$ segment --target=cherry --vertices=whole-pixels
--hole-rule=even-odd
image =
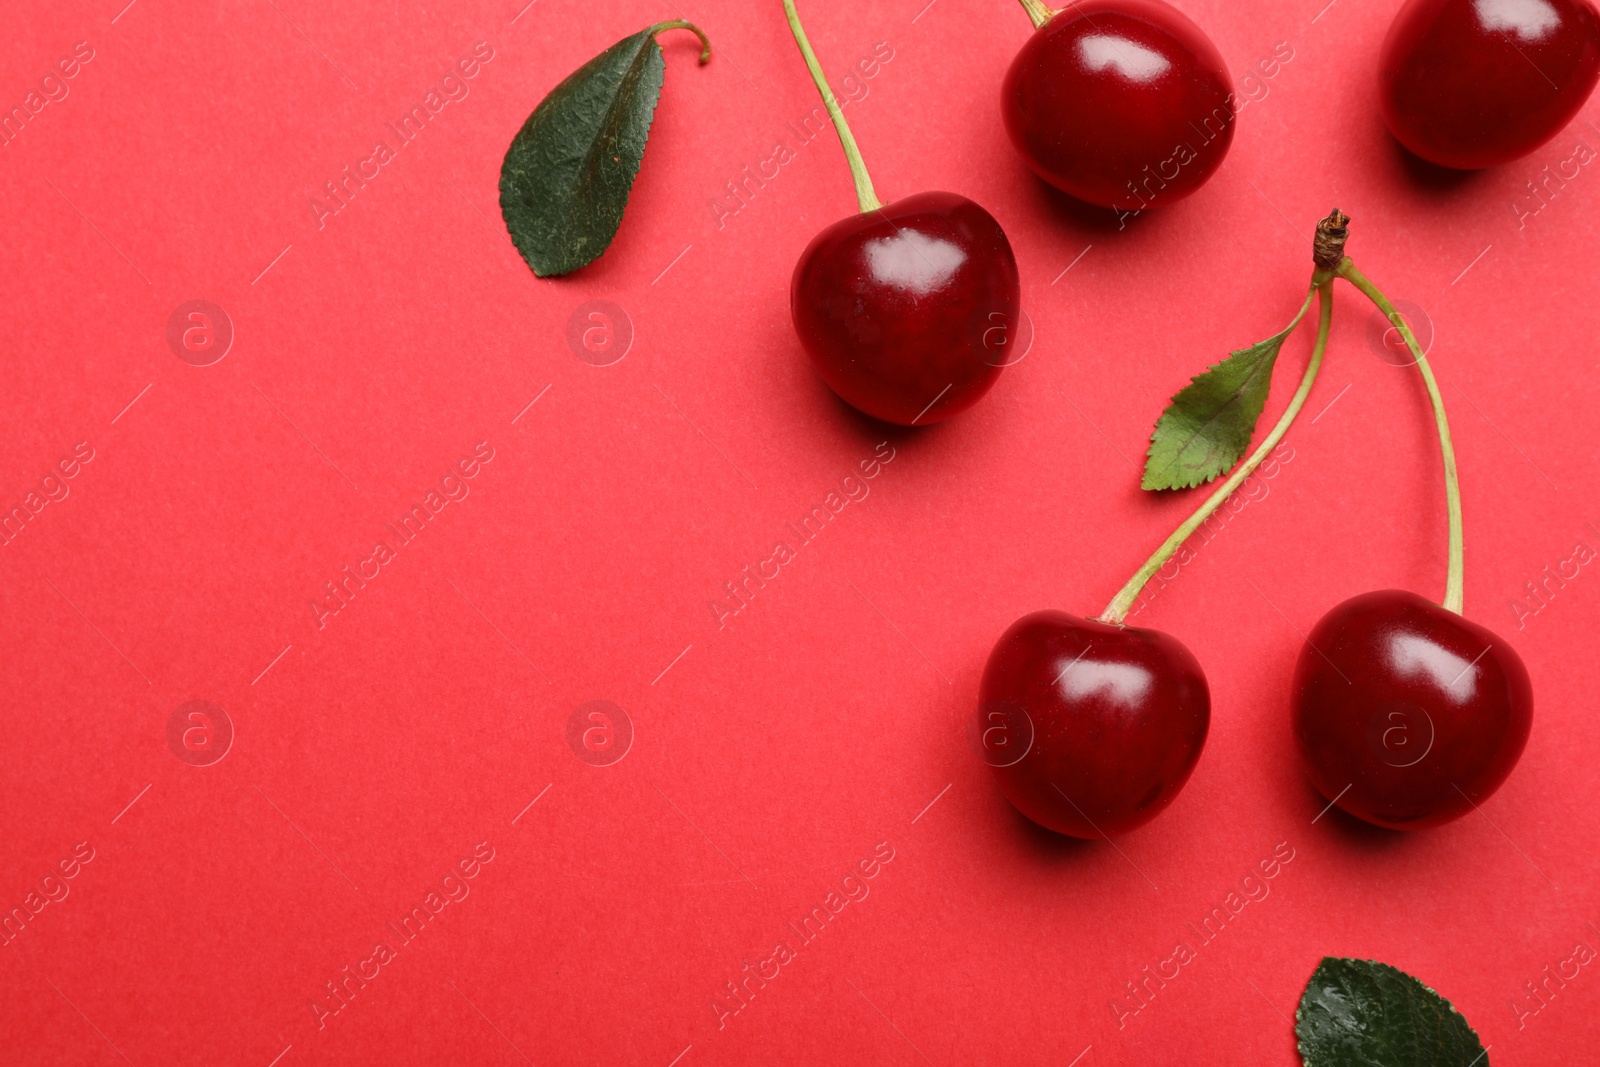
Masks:
[[[1313,785],[1343,810],[1373,824],[1396,829],[1424,828],[1452,821],[1489,797],[1508,776],[1524,748],[1531,725],[1532,693],[1528,674],[1516,652],[1491,631],[1413,593],[1386,589],[1350,598],[1329,611],[1310,633],[1295,669],[1292,699],[1294,730]]]
[[[868,415],[902,425],[934,423],[972,406],[988,391],[1000,374],[1009,329],[1017,323],[1020,305],[1019,273],[1009,242],[997,221],[977,203],[951,192],[926,192],[839,221],[817,234],[800,257],[791,284],[791,309],[795,329],[819,374],[842,399]]]
[[[1301,755],[1313,784],[1331,803],[1368,822],[1395,829],[1425,828],[1456,819],[1492,794],[1506,778],[1523,751],[1531,725],[1532,695],[1528,674],[1516,652],[1487,629],[1462,617],[1464,572],[1461,495],[1452,437],[1438,382],[1408,323],[1383,293],[1343,253],[1349,218],[1336,210],[1318,227],[1317,266],[1351,283],[1383,311],[1409,348],[1429,398],[1440,445],[1448,523],[1447,572],[1442,606],[1408,592],[1385,590],[1351,598],[1327,612],[1308,636],[1297,663],[1292,694],[1292,717]],[[1546,0],[1516,0],[1515,10]]]
[[[876,195],[853,136],[803,30],[792,0],[783,0],[790,28],[833,122],[853,175],[860,214],[837,222],[817,235],[802,253],[791,280],[791,315],[802,345],[824,380],[843,400],[870,416],[904,425],[936,423],[973,405],[987,392],[1009,360],[1006,346],[1020,314],[1020,279],[1011,246],[998,222],[977,203],[950,192],[926,192],[885,206]]]
[[[1380,53],[1379,82],[1383,119],[1394,136],[1413,153],[1436,164],[1461,170],[1489,167],[1522,157],[1553,137],[1574,117],[1600,78],[1600,16],[1589,0],[1409,0],[1392,23]]]
[[[1123,627],[1051,611],[1041,611],[1022,617],[1002,635],[990,655],[981,681],[979,711],[980,748],[1007,798],[1020,812],[1042,826],[1073,837],[1096,839],[1129,831],[1151,820],[1171,803],[1193,772],[1207,737],[1210,714],[1209,690],[1199,663],[1177,639],[1155,630]]]
[[[1305,403],[1320,367],[1331,327],[1330,271],[1314,276],[1320,303],[1317,337],[1300,384],[1276,424],[1261,443],[1151,555],[1095,620],[1082,619],[1057,611],[1038,611],[1015,622],[994,645],[982,677],[976,726],[979,750],[1011,803],[1033,821],[1062,834],[1096,839],[1140,827],[1167,807],[1189,779],[1206,741],[1210,715],[1209,689],[1200,665],[1180,641],[1160,631],[1125,626],[1125,619],[1146,584],[1276,448]],[[1312,302],[1309,292],[1296,325]]]
[[[1080,0],[1053,14],[1038,0],[1023,0],[1037,29],[1012,62],[1003,82],[1001,100],[1004,123],[1014,145],[1039,177],[1074,197],[1099,206],[1128,211],[1174,202],[1197,190],[1220,165],[1232,141],[1235,118],[1229,72],[1219,52],[1198,26],[1162,0]]]

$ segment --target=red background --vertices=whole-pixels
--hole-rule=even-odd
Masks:
[[[95,55],[0,154],[6,359],[0,499],[16,505],[81,441],[95,456],[0,554],[5,718],[0,905],[18,908],[80,841],[95,854],[0,952],[0,1060],[25,1064],[594,1063],[1296,1063],[1290,1018],[1322,954],[1376,957],[1415,973],[1453,999],[1503,1063],[1568,1063],[1589,1047],[1599,981],[1585,969],[1534,1015],[1510,1005],[1596,932],[1595,637],[1600,581],[1587,568],[1519,622],[1511,601],[1596,534],[1594,222],[1600,180],[1588,167],[1535,202],[1524,185],[1600,139],[1597,104],[1531,158],[1479,175],[1444,177],[1406,161],[1378,121],[1373,71],[1391,0],[1182,0],[1252,92],[1226,165],[1196,197],[1126,224],[1059,199],[1024,171],[997,121],[997,84],[1030,25],[1006,0],[808,1],[807,28],[834,78],[885,41],[893,52],[847,111],[882,196],[951,188],[986,204],[1013,238],[1036,340],[980,406],[950,423],[906,434],[869,423],[839,404],[806,366],[787,319],[787,277],[809,236],[854,208],[838,145],[817,139],[722,222],[708,204],[816,104],[776,2],[695,5],[719,55],[697,68],[690,34],[666,36],[666,87],[620,237],[598,263],[564,280],[537,280],[513,251],[496,210],[500,157],[525,115],[562,77],[616,39],[681,12],[672,3],[482,0],[459,4],[74,0],[7,7],[0,100],[19,103],[79,40]],[[1538,711],[1522,764],[1480,813],[1426,834],[1381,833],[1322,810],[1291,753],[1285,696],[1301,633],[1340,598],[1378,587],[1442,592],[1445,530],[1437,452],[1417,375],[1379,358],[1370,309],[1341,287],[1329,362],[1275,477],[1139,616],[1185,641],[1206,666],[1215,699],[1211,739],[1191,783],[1164,816],[1112,846],[1059,840],[1024,823],[997,793],[963,733],[989,645],[1015,617],[1043,606],[1094,614],[1194,501],[1140,494],[1134,465],[1164,399],[1205,364],[1282,326],[1304,291],[1310,226],[1334,204],[1355,216],[1350,253],[1391,294],[1425,311],[1460,453],[1467,526],[1467,614],[1510,638],[1533,675]],[[320,229],[309,202],[481,40],[494,49],[469,88]],[[310,602],[482,440],[495,452],[471,487],[319,630]],[[886,439],[896,457],[834,523],[720,630],[709,603]],[[469,888],[320,1030],[311,1002],[482,841],[495,851]],[[723,1028],[709,1003],[745,960],[759,961],[881,841],[894,861]],[[1109,1005],[1282,842],[1295,858],[1136,1015]],[[575,707],[598,698],[623,707],[636,735],[624,760],[602,768],[578,760],[565,731]],[[223,307],[236,335],[220,363],[192,367],[167,346],[167,317],[194,298]],[[194,698],[220,705],[237,735],[220,763],[191,767],[168,749],[168,718]],[[603,368],[578,359],[566,336],[568,317],[593,298],[620,305],[634,330],[626,358]],[[1267,417],[1283,405],[1310,340],[1292,341]],[[1280,42],[1294,57],[1260,76]]]

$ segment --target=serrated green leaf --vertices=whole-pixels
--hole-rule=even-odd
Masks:
[[[563,275],[590,263],[605,251],[616,234],[640,165],[663,81],[665,65],[655,34],[668,26],[660,23],[621,40],[571,74],[540,102],[512,141],[503,161],[500,184],[502,214],[517,249],[538,276]]]
[[[1212,480],[1233,467],[1248,447],[1269,391],[1272,372],[1282,344],[1302,320],[1310,297],[1292,323],[1281,332],[1246,349],[1238,350],[1192,379],[1191,383],[1174,396],[1154,427],[1141,484],[1145,490],[1187,489]]]
[[[1475,1032],[1449,1002],[1415,978],[1391,966],[1374,961],[1325,957],[1312,976],[1297,1010],[1296,1035],[1304,1067],[1489,1067],[1488,1055]]]

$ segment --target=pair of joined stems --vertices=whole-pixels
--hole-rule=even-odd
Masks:
[[[1441,606],[1459,615],[1464,607],[1464,578],[1462,516],[1456,460],[1442,396],[1430,366],[1408,323],[1381,291],[1344,256],[1333,269],[1317,267],[1304,303],[1289,328],[1293,330],[1304,316],[1314,295],[1319,300],[1319,319],[1315,343],[1298,388],[1275,426],[1251,456],[1188,517],[1127,582],[1099,617],[1099,621],[1121,625],[1147,582],[1246,479],[1250,476],[1280,442],[1300,412],[1318,375],[1329,337],[1333,305],[1332,287],[1335,277],[1343,278],[1365,294],[1386,316],[1404,340],[1423,379],[1435,419],[1444,468],[1448,525],[1448,557],[1445,596]]]

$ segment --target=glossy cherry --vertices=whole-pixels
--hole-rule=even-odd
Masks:
[[[1292,693],[1293,722],[1300,749],[1314,786],[1341,809],[1370,823],[1395,829],[1417,829],[1449,822],[1481,804],[1504,782],[1523,751],[1532,723],[1532,694],[1528,673],[1514,649],[1489,630],[1415,594],[1388,589],[1351,598],[1327,612],[1310,634],[1297,662]]]
[[[1486,800],[1504,781],[1522,754],[1532,722],[1532,694],[1528,673],[1513,648],[1485,628],[1462,617],[1464,598],[1463,515],[1455,450],[1442,395],[1426,355],[1404,317],[1343,251],[1349,219],[1337,210],[1318,227],[1317,264],[1360,289],[1388,318],[1408,347],[1428,395],[1440,444],[1448,528],[1447,570],[1442,605],[1403,591],[1387,590],[1353,597],[1328,612],[1310,633],[1298,659],[1291,700],[1294,731],[1312,783],[1330,802],[1367,822],[1395,829],[1425,828],[1451,821]],[[1517,10],[1546,0],[1514,0]]]
[[[1190,777],[1206,741],[1210,715],[1209,689],[1199,663],[1178,640],[1159,631],[1113,625],[1053,611],[1039,611],[1021,618],[1004,633],[991,652],[981,682],[977,729],[980,750],[1012,805],[1034,822],[1070,837],[1097,839],[1129,831],[1149,821],[1169,805]]]
[[[1178,640],[1162,632],[1123,625],[1147,583],[1276,449],[1308,397],[1328,341],[1331,315],[1327,278],[1318,279],[1321,309],[1312,355],[1293,398],[1262,442],[1169,536],[1123,586],[1097,619],[1087,620],[1056,611],[1035,612],[1015,622],[994,645],[982,677],[975,726],[978,750],[1014,806],[1031,820],[1061,833],[1086,838],[1105,837],[1141,826],[1166,808],[1186,783],[1204,747],[1210,720],[1209,688],[1197,660]],[[1295,323],[1311,304],[1309,295]]]
[[[802,345],[824,380],[845,401],[870,416],[904,425],[926,425],[965,410],[982,397],[1008,362],[1020,312],[1020,287],[1015,257],[1000,224],[979,205],[954,193],[928,191],[886,205],[878,199],[854,138],[808,40],[792,0],[782,0],[789,27],[838,134],[854,181],[860,213],[824,229],[803,251],[791,280],[791,314]]]
[[[1098,206],[1131,211],[1174,202],[1197,190],[1220,165],[1232,141],[1235,117],[1230,74],[1218,50],[1196,24],[1162,0],[1080,0],[1053,14],[1037,29],[1012,62],[1002,86],[1002,114],[1009,137],[1032,169],[1044,180],[1076,198]]]
[[[800,256],[791,283],[791,311],[796,332],[821,377],[845,402],[874,417],[903,425],[925,425],[950,417],[977,402],[994,383],[1006,361],[1006,347],[1018,321],[1020,298],[1018,269],[1009,242],[997,221],[978,204],[954,193],[928,191],[840,221],[819,233]]]
[[[1380,53],[1379,80],[1383,118],[1394,136],[1413,153],[1436,164],[1461,170],[1489,167],[1524,156],[1557,134],[1579,111],[1600,77],[1600,15],[1589,0],[1409,0],[1392,23]]]

